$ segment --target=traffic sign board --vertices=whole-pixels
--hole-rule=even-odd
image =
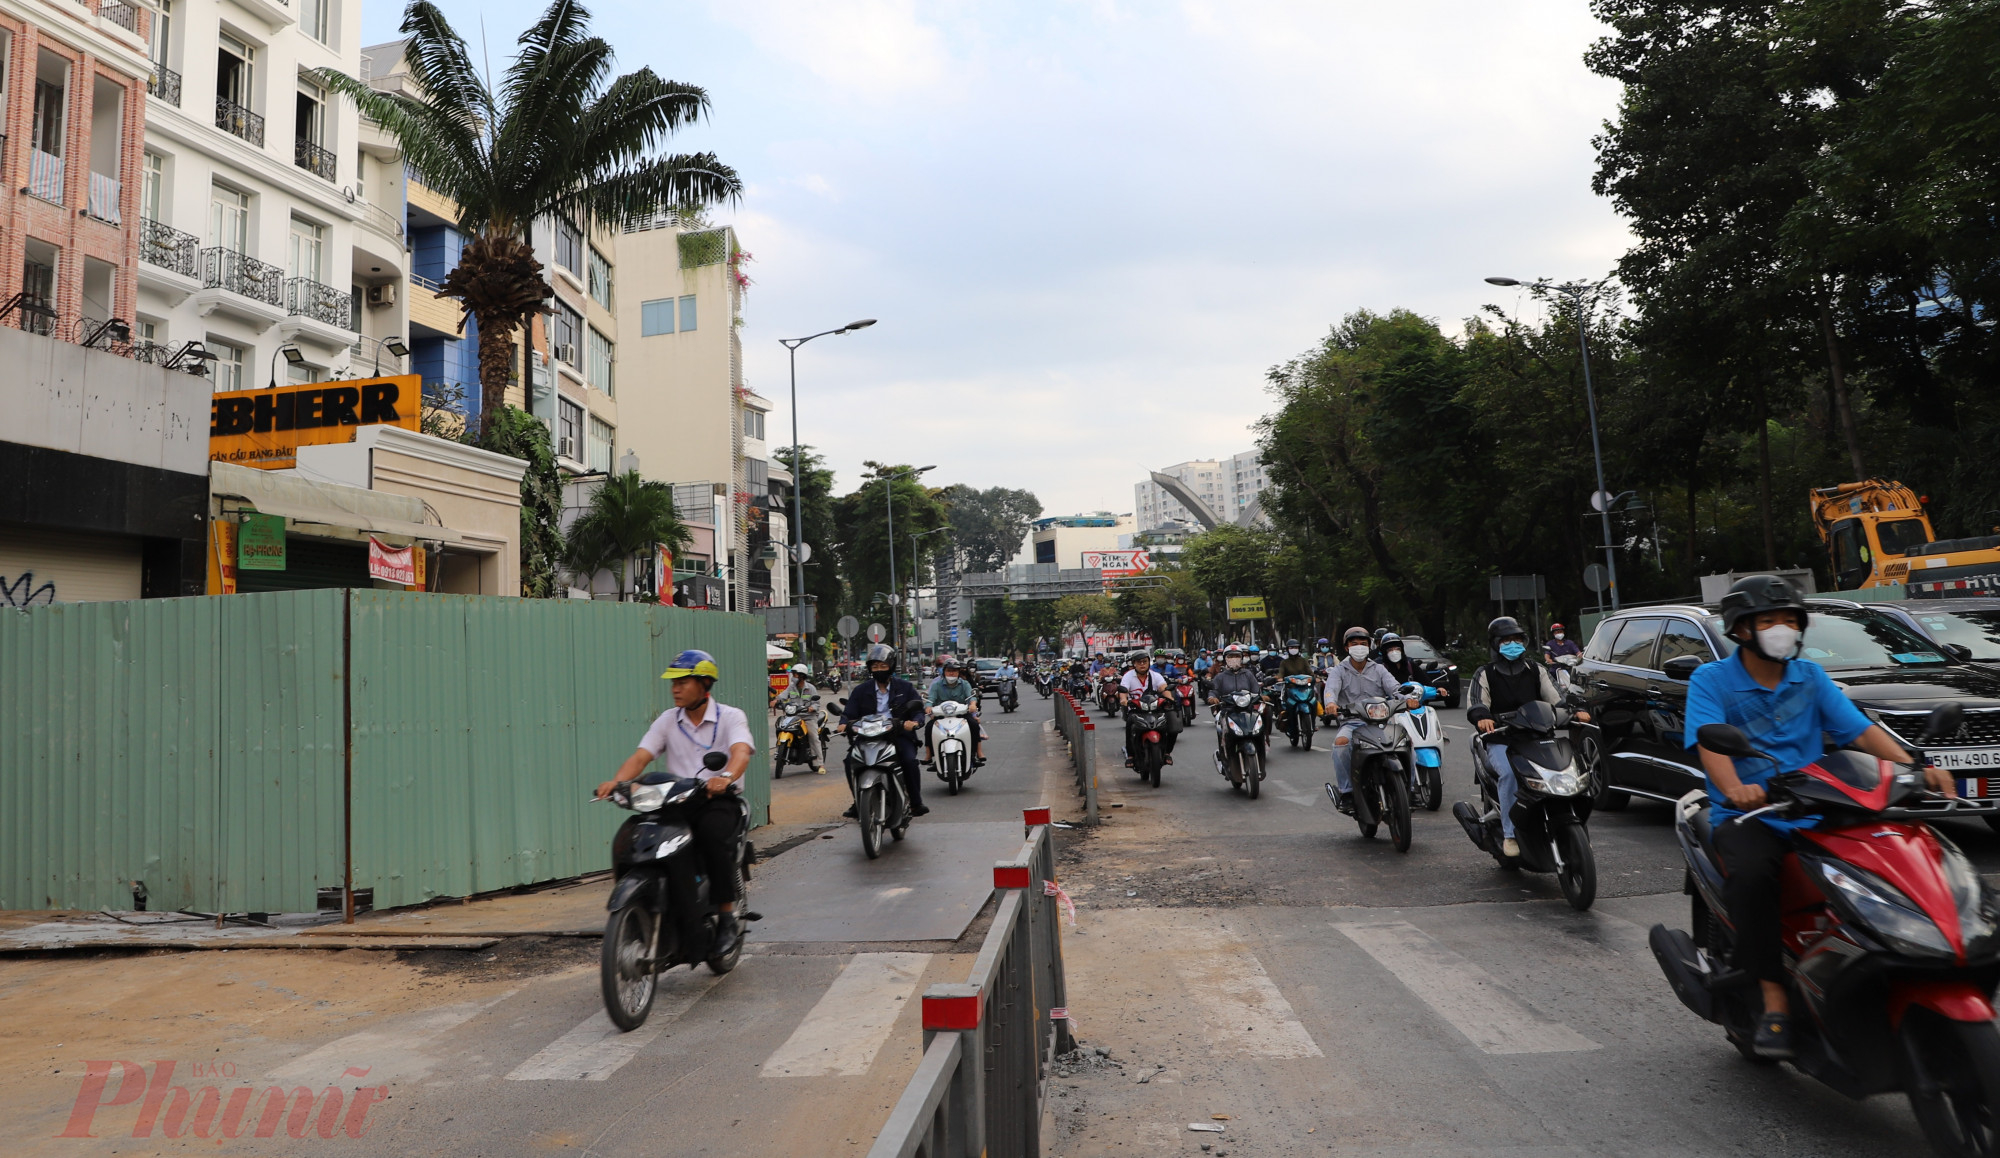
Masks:
[[[860,625],[857,619],[851,615],[844,615],[837,621],[836,631],[844,639],[850,639],[860,632]]]
[[[887,637],[888,629],[878,622],[868,625],[866,634],[871,643],[880,643]]]
[[[1583,573],[1583,582],[1590,591],[1601,593],[1609,588],[1609,571],[1603,564],[1593,563],[1586,567]]]

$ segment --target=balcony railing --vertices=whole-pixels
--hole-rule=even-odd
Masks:
[[[352,313],[351,294],[306,278],[294,277],[285,281],[285,306],[290,314],[309,318],[346,329],[352,329]]]
[[[56,336],[61,328],[58,314],[45,299],[23,293],[13,307],[9,320],[20,330],[44,336]]]
[[[141,260],[189,278],[197,276],[200,248],[199,238],[151,219],[142,217],[140,235]]]
[[[99,16],[136,34],[138,31],[136,9],[121,2],[103,3],[98,9]]]
[[[278,307],[284,303],[284,270],[222,246],[203,249],[203,283],[205,287],[220,288]]]
[[[63,204],[64,182],[64,163],[61,157],[31,148],[30,153],[30,173],[27,189],[29,193],[42,199],[57,204]]]
[[[336,158],[333,152],[303,137],[295,138],[295,161],[296,165],[330,182],[336,179]]]
[[[178,108],[181,102],[181,75],[176,71],[155,62],[154,71],[148,83],[148,93]]]
[[[216,99],[216,111],[215,122],[217,127],[261,148],[264,143],[264,118],[249,109],[219,95]]]
[[[122,212],[120,204],[122,192],[122,181],[93,171],[89,175],[88,203],[85,211],[91,216],[114,225],[122,224]]]

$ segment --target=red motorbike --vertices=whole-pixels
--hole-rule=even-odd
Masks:
[[[1928,794],[1915,770],[1842,749],[1769,782],[1768,805],[1727,823],[1753,823],[1759,814],[1821,816],[1818,827],[1798,830],[1782,876],[1782,933],[1798,1069],[1851,1098],[1902,1091],[1935,1150],[1955,1157],[2000,1155],[2000,1034],[1991,997],[2000,978],[2000,940],[1993,903],[1969,859],[1925,821],[1955,812],[1959,802]],[[1698,790],[1679,801],[1677,824],[1692,902],[1692,935],[1657,925],[1650,932],[1651,947],[1675,993],[1695,1014],[1720,1025],[1743,1056],[1758,1064],[1774,1064],[1751,1051],[1755,1018],[1761,1009],[1757,980],[1727,966],[1735,931],[1723,902],[1724,869],[1714,853],[1706,799]],[[1711,723],[1697,732],[1702,748],[1739,759],[1771,759],[1731,725]],[[1955,734],[1964,713],[1949,705],[1933,712],[1924,731],[1925,744]]]
[[[1108,666],[1100,676],[1097,694],[1097,699],[1100,709],[1108,716],[1117,716],[1121,710],[1120,700],[1121,688],[1120,682],[1122,673]]]

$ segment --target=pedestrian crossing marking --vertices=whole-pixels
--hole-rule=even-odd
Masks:
[[[1254,953],[1242,942],[1215,925],[1212,915],[1176,913],[1162,915],[1171,932],[1158,943],[1173,946],[1170,960],[1200,1010],[1211,1045],[1224,1052],[1279,1058],[1299,1058],[1324,1056]]]
[[[901,1012],[908,1007],[932,955],[921,953],[864,953],[855,955],[787,1040],[766,1059],[761,1071],[764,1077],[865,1076],[889,1036]]]
[[[1490,1054],[1524,1054],[1588,1051],[1602,1047],[1560,1022],[1544,1017],[1505,991],[1486,971],[1406,922],[1358,922],[1333,925],[1481,1050]]]
[[[567,1080],[604,1081],[633,1059],[723,978],[706,971],[675,971],[660,975],[654,1004],[645,1023],[629,1033],[618,1030],[601,1008],[506,1075],[507,1080]]]
[[[443,1006],[396,1018],[393,1024],[349,1034],[314,1049],[271,1071],[270,1080],[280,1082],[308,1083],[327,1080],[350,1067],[366,1067],[374,1080],[411,1080],[425,1077],[440,1060],[431,1050],[436,1036],[460,1025],[518,992],[510,990],[490,999]]]

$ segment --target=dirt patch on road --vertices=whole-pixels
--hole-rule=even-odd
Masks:
[[[410,949],[395,953],[398,963],[416,969],[423,977],[489,981],[516,981],[582,967],[596,967],[600,954],[600,939],[584,937],[522,937],[505,938],[487,950],[468,952],[448,950]]]

